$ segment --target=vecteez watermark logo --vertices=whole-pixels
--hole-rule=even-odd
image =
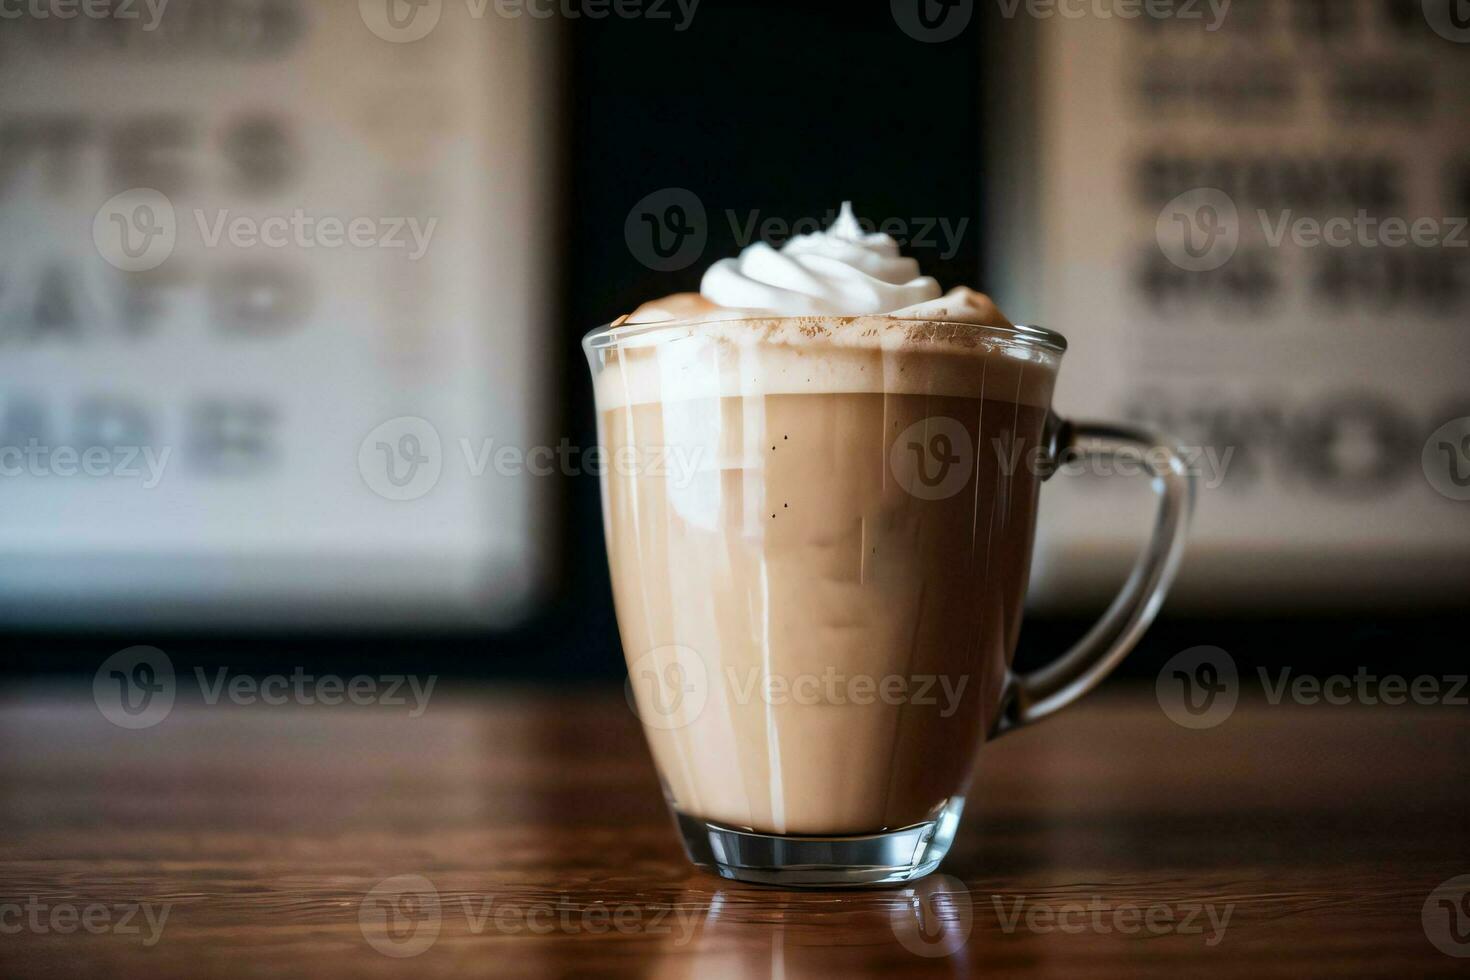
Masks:
[[[244,214],[225,209],[192,208],[187,222],[181,224],[175,204],[165,194],[150,188],[134,188],[110,197],[96,212],[93,223],[93,241],[102,259],[123,272],[144,272],[158,268],[175,253],[185,228],[196,234],[198,246],[212,250],[226,245],[237,250],[267,249],[328,250],[346,249],[402,251],[409,261],[417,261],[426,255],[438,226],[438,217],[316,215],[299,208],[280,214]]]
[[[162,722],[172,710],[176,694],[176,677],[171,659],[157,647],[139,645],[120,650],[104,660],[94,675],[93,686],[94,701],[103,717],[117,727],[133,730],[150,728]]]
[[[978,460],[974,437],[965,423],[952,417],[932,416],[913,423],[898,434],[888,452],[889,470],[902,489],[919,500],[936,501],[952,498],[969,487],[980,469],[979,462],[993,462],[995,474],[1004,479],[1023,472],[1037,478],[1124,477],[1146,476],[1171,470],[1176,461],[1207,491],[1223,486],[1237,447],[1198,446],[1131,448],[1107,455],[1077,453],[1058,464],[1043,445],[1028,446],[1011,437],[995,437],[979,449],[982,458]]]
[[[898,901],[890,911],[890,928],[900,945],[914,955],[930,959],[947,958],[960,951],[970,939],[974,923],[974,907],[971,892],[959,879],[946,875],[932,875],[898,893]]]
[[[935,416],[921,420],[905,428],[894,441],[889,454],[890,471],[901,487],[909,494],[921,500],[932,501],[950,498],[962,491],[970,482],[975,470],[975,450],[972,436],[964,423],[952,418]]]
[[[161,939],[174,903],[164,902],[83,903],[75,901],[57,902],[44,901],[36,894],[23,901],[0,902],[0,937],[25,933],[36,935],[70,935],[81,933],[95,936],[106,935],[138,937],[142,947],[153,948]]]
[[[1426,479],[1434,490],[1446,498],[1455,501],[1470,501],[1470,417],[1462,417],[1446,423],[1432,434],[1423,448],[1421,462]]]
[[[683,728],[697,720],[703,712],[710,693],[710,676],[704,661],[697,651],[683,645],[665,645],[647,651],[630,664],[624,694],[630,707],[646,727],[656,730],[669,731]]]
[[[1167,717],[1182,727],[1198,730],[1214,728],[1225,722],[1234,713],[1240,694],[1239,677],[1234,657],[1219,647],[1201,646],[1184,651],[1171,658],[1160,671],[1156,681],[1156,698]]]
[[[712,685],[719,684],[719,702],[737,706],[762,705],[769,708],[788,706],[864,709],[871,706],[912,707],[935,711],[941,718],[950,718],[960,710],[971,678],[967,675],[929,674],[872,674],[843,671],[834,666],[804,671],[771,671],[755,666],[728,665],[713,671],[695,649],[679,645],[666,645],[648,651],[630,663],[624,693],[630,707],[645,725],[656,730],[677,730],[697,722],[713,695]]]
[[[969,25],[974,16],[974,0],[890,0],[890,11],[895,22],[904,33],[913,39],[925,43],[942,43],[953,40],[961,35]]]
[[[193,673],[205,706],[214,706],[224,702],[241,706],[329,706],[351,705],[360,707],[381,706],[407,709],[407,718],[416,719],[426,712],[438,679],[436,675],[421,676],[400,674],[343,676],[332,674],[312,674],[297,666],[290,674],[269,674],[261,677],[232,671],[228,666],[208,671],[196,666]]]
[[[1406,247],[1464,249],[1470,248],[1470,219],[1463,217],[1420,217],[1412,219],[1394,216],[1379,218],[1361,209],[1352,217],[1340,216],[1324,219],[1298,215],[1289,209],[1274,214],[1263,209],[1255,211],[1268,247],[1278,248],[1288,243],[1298,248],[1380,248],[1397,249]]]
[[[470,935],[531,936],[635,935],[664,937],[673,948],[689,945],[706,910],[694,907],[648,903],[579,902],[569,893],[541,900],[488,894],[457,894],[452,901],[442,895],[429,879],[416,873],[388,878],[374,886],[359,903],[359,928],[368,945],[385,956],[401,959],[422,955],[434,946],[448,921]]]
[[[137,22],[138,28],[145,32],[154,32],[158,27],[170,0],[0,0],[0,20],[67,21],[79,18],[97,21]]]
[[[1213,33],[1221,29],[1230,11],[1233,0],[996,0],[1002,17],[1009,20],[1021,15],[1038,20],[1135,20],[1144,19],[1160,21],[1201,22],[1206,32]]]
[[[360,904],[358,918],[360,932],[371,947],[383,955],[394,958],[408,958],[422,954],[432,947],[439,937],[442,923],[442,910],[439,892],[426,877],[411,874],[392,877],[379,882],[367,893]]]
[[[1452,42],[1462,44],[1470,44],[1470,0],[1422,0],[1424,15],[1431,28],[1440,36]]]
[[[1028,897],[992,895],[991,902],[1003,933],[1009,935],[1023,931],[1032,934],[1186,936],[1199,937],[1206,947],[1214,948],[1224,941],[1235,907],[1235,903],[1189,902],[1142,904],[1093,896],[1087,901],[1032,900]]]
[[[1380,706],[1395,707],[1404,705],[1470,707],[1470,675],[1418,675],[1378,674],[1361,665],[1354,672],[1323,675],[1296,672],[1292,667],[1270,668],[1258,667],[1255,672],[1265,704],[1274,707],[1287,703],[1302,706]],[[1165,714],[1179,726],[1194,729],[1214,728],[1226,722],[1236,709],[1243,685],[1233,656],[1218,647],[1196,647],[1176,655],[1163,666],[1156,680],[1156,697]]]
[[[93,225],[93,241],[104,261],[125,272],[144,272],[157,268],[172,254],[176,244],[178,231],[176,214],[172,202],[159,191],[148,188],[135,188],[115,195],[104,202],[95,215]]]
[[[1048,454],[1038,446],[1024,453],[1015,445],[996,438],[993,442],[999,473],[1009,478],[1023,466],[1030,474],[1043,477],[1051,474],[1061,478],[1100,477],[1141,477],[1167,472],[1178,462],[1202,490],[1213,491],[1223,486],[1237,451],[1235,446],[1126,447],[1105,455],[1078,453],[1054,465]]]
[[[373,493],[390,501],[410,501],[422,498],[435,488],[448,465],[460,467],[469,479],[482,479],[492,475],[505,478],[594,477],[644,478],[663,482],[671,490],[687,489],[701,472],[713,472],[704,465],[716,455],[711,445],[676,446],[656,445],[624,446],[609,450],[601,446],[581,447],[564,437],[555,444],[528,446],[497,442],[494,438],[460,436],[455,442],[458,452],[446,452],[438,430],[431,422],[417,416],[402,416],[376,426],[359,444],[357,463],[362,480]]]
[[[90,446],[48,445],[31,436],[24,445],[0,445],[0,478],[32,478],[39,479],[85,477],[137,480],[143,490],[152,490],[161,483],[172,454],[172,446]]]
[[[226,703],[238,706],[343,706],[406,708],[408,718],[420,718],[427,710],[438,676],[396,675],[343,675],[309,673],[299,666],[287,674],[280,673],[257,676],[222,667],[209,670],[196,666],[191,673],[203,705],[211,707]],[[181,685],[170,657],[155,646],[133,646],[113,654],[100,665],[93,678],[93,699],[104,719],[121,728],[135,730],[151,728],[163,722],[173,710]]]
[[[1207,948],[1215,948],[1225,940],[1236,907],[1234,903],[1194,902],[1163,902],[1141,903],[1098,895],[1075,901],[1019,895],[991,894],[988,900],[1002,934],[1164,936],[1197,937]],[[972,935],[976,909],[970,890],[959,879],[937,874],[900,893],[902,900],[890,911],[890,925],[901,946],[918,956],[941,959],[955,955],[966,945]]]
[[[1156,221],[1156,239],[1163,254],[1179,268],[1194,272],[1212,271],[1226,265],[1237,251],[1240,241],[1240,222],[1238,210],[1232,198],[1222,190],[1211,188],[1197,188],[1179,195],[1164,206]]]
[[[635,203],[625,219],[624,234],[626,244],[634,258],[651,270],[663,272],[680,271],[694,264],[703,255],[708,241],[709,223],[703,202],[694,192],[685,188],[671,187],[652,192]]]
[[[411,415],[388,420],[370,431],[360,444],[358,454],[358,470],[370,491],[385,499],[400,502],[420,499],[431,491],[439,482],[443,469],[442,443],[437,429],[427,420]]]
[[[788,705],[834,707],[883,705],[892,707],[907,706],[935,709],[939,717],[948,719],[958,711],[970,679],[969,675],[929,674],[883,674],[849,673],[829,666],[820,671],[772,672],[753,667],[743,670],[727,665],[721,675],[729,701],[742,705],[760,703],[773,708]]]
[[[1243,243],[1248,224],[1255,223],[1258,240],[1271,250],[1289,246],[1299,249],[1403,249],[1470,249],[1470,217],[1429,217],[1377,216],[1362,208],[1351,215],[1338,215],[1324,218],[1299,214],[1291,209],[1276,211],[1255,209],[1247,220],[1231,195],[1217,188],[1202,187],[1189,190],[1168,202],[1157,216],[1155,229],[1157,245],[1170,263],[1189,272],[1210,272],[1227,265]]]
[[[259,248],[276,250],[287,248],[305,250],[368,249],[403,250],[408,261],[415,262],[426,256],[439,221],[438,217],[396,216],[359,216],[344,218],[334,215],[312,215],[299,207],[287,213],[262,216],[232,213],[229,209],[195,209],[192,213],[201,243],[207,248],[218,248],[222,243],[241,250]]]
[[[1470,875],[1463,875],[1450,879],[1437,886],[1426,899],[1421,911],[1421,923],[1426,937],[1443,954],[1457,958],[1470,958]]]
[[[683,33],[691,26],[701,0],[462,0],[466,14],[471,20],[480,21],[492,16],[508,20],[526,18],[539,21],[555,19],[571,20],[635,19],[670,23],[675,33]],[[427,37],[441,22],[446,0],[359,0],[359,12],[364,24],[377,37],[392,43],[411,43]]]
[[[443,13],[443,0],[359,0],[359,13],[364,23],[372,33],[383,40],[394,43],[410,43],[425,38],[437,25]]]
[[[630,210],[625,220],[624,233],[629,252],[643,265],[655,271],[672,272],[688,268],[704,257],[714,224],[700,196],[686,188],[663,188],[640,199]],[[884,234],[902,249],[933,249],[941,260],[947,261],[957,256],[972,225],[970,217],[925,216],[886,216],[876,219],[864,217],[854,219],[865,235]],[[814,235],[834,226],[840,215],[836,209],[798,216],[774,215],[759,209],[726,209],[717,216],[738,251],[760,241],[777,249],[796,237]]]
[[[1275,706],[1287,701],[1297,705],[1362,706],[1440,705],[1458,707],[1470,706],[1470,675],[1420,675],[1412,677],[1395,674],[1377,674],[1361,666],[1352,674],[1341,673],[1323,676],[1296,673],[1288,666],[1274,671],[1259,667],[1257,672],[1267,704]]]

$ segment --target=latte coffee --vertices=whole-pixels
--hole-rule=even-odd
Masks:
[[[605,534],[630,691],[686,851],[695,864],[730,879],[787,886],[853,887],[915,880],[938,868],[954,838],[980,746],[989,737],[1047,717],[1088,693],[1127,654],[1155,615],[1177,570],[1194,490],[1182,459],[1167,440],[1124,425],[1064,422],[1051,413],[1051,397],[1066,341],[1052,331],[1012,324],[985,294],[961,286],[946,292],[884,233],[866,230],[847,203],[829,228],[774,247],[759,241],[707,269],[699,291],[657,299],[585,338],[598,410]],[[1117,600],[1075,647],[1033,674],[1010,670],[1029,573],[1040,482],[1066,460],[1134,456],[1160,501],[1153,537]]]
[[[1043,348],[951,324],[871,318],[749,320],[643,332],[605,350],[596,386],[600,438],[610,464],[604,486],[606,533],[619,624],[637,703],[671,807],[684,816],[763,834],[819,836],[873,834],[931,821],[963,793],[976,750],[994,724],[1020,621],[1039,487],[1037,460],[1058,359]]]

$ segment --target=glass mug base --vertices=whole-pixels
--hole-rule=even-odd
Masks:
[[[727,827],[673,810],[687,855],[697,867],[726,879],[771,886],[828,889],[902,883],[922,878],[936,869],[949,851],[964,805],[964,797],[954,796],[942,804],[935,819],[886,833],[856,836],[780,836]]]

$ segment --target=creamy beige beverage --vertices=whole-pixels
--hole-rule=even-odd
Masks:
[[[618,620],[638,707],[671,805],[683,815],[777,836],[869,834],[928,821],[964,790],[976,748],[993,726],[1020,621],[1040,481],[1037,462],[1058,359],[1041,348],[974,326],[918,319],[813,316],[686,322],[663,327],[628,327],[621,343],[606,349],[596,385],[600,437],[611,464],[604,485],[604,514]]]
[[[864,230],[847,205],[829,229],[774,247],[758,242],[707,270],[699,290],[654,301],[586,338],[606,462],[602,483],[606,539],[629,684],[687,854],[695,865],[730,879],[783,886],[856,887],[916,880],[937,868],[955,839],[970,774],[984,739],[1048,717],[1090,691],[1128,653],[1155,615],[1179,564],[1194,489],[1181,456],[1166,439],[1124,424],[1065,422],[1049,409],[1065,339],[1042,328],[1014,326],[984,294],[960,287],[945,294],[888,235]],[[1077,645],[1038,671],[1010,671],[1029,571],[1040,482],[1063,463],[1127,457],[1159,498],[1153,536],[1116,601]]]

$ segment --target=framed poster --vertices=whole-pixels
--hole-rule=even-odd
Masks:
[[[989,148],[995,214],[988,281],[1011,315],[1061,330],[1073,342],[1056,396],[1060,412],[1076,417],[1125,417],[1167,430],[1189,449],[1202,487],[1195,528],[1177,595],[1179,605],[1208,609],[1435,603],[1464,598],[1470,571],[1470,306],[1470,37],[1430,2],[1239,0],[1221,4],[1131,6],[1133,17],[1097,15],[1117,5],[1052,5],[1044,17],[1022,4],[1000,24],[991,97],[1001,119]],[[1152,503],[1140,488],[1083,478],[1053,481],[1045,490],[1034,594],[1042,606],[1094,605],[1116,590],[1145,535]]]
[[[172,1],[166,5],[99,6],[107,16],[8,20],[0,39],[0,586],[0,615],[12,622],[225,624],[508,623],[532,602],[548,561],[546,485],[494,462],[486,447],[529,453],[545,442],[555,109],[555,26],[460,5],[324,4],[298,0]]]

